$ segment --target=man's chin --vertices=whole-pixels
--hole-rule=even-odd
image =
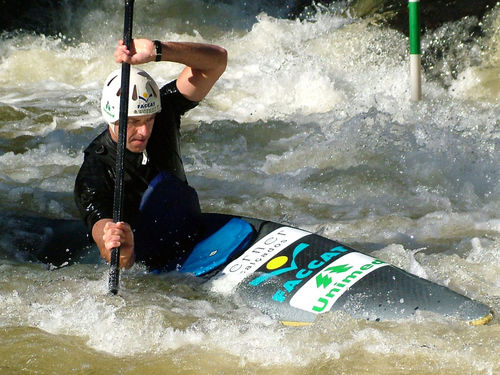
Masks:
[[[145,142],[132,142],[127,145],[127,149],[132,152],[136,153],[140,153],[144,151],[146,149],[147,143]]]

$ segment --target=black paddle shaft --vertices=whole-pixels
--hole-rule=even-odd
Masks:
[[[124,156],[126,145],[127,126],[128,114],[129,85],[130,81],[130,64],[123,62],[122,65],[120,103],[118,139],[116,161],[116,178],[114,194],[113,211],[113,220],[115,223],[122,220],[123,190]],[[119,286],[119,276],[120,270],[119,266],[120,252],[120,247],[112,248],[110,261],[109,282],[109,291],[113,294],[117,294]],[[133,10],[134,0],[125,0],[124,25],[124,32],[123,37],[124,43],[129,49],[132,38]]]

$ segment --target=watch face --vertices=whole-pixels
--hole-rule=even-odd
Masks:
[[[156,50],[156,56],[155,61],[161,61],[162,55],[162,45],[160,41],[156,40],[154,42]]]

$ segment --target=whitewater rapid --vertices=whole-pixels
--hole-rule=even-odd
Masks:
[[[426,66],[423,77],[423,101],[413,104],[409,99],[408,37],[372,20],[347,17],[335,9],[318,13],[312,20],[291,20],[239,10],[237,3],[186,1],[180,7],[171,2],[137,3],[134,35],[162,39],[217,43],[229,51],[228,68],[207,98],[183,120],[183,155],[189,182],[198,190],[203,210],[249,216],[283,222],[336,239],[491,306],[498,313],[500,306],[500,192],[498,55],[498,5],[483,22],[481,36],[472,40],[465,33],[471,19],[454,21],[426,34],[422,40]],[[152,373],[332,373],[407,373],[492,374],[500,370],[500,361],[492,354],[500,344],[498,318],[485,327],[470,327],[456,321],[418,314],[414,320],[379,323],[360,321],[340,313],[324,315],[313,327],[287,328],[236,300],[215,296],[197,279],[179,275],[150,276],[139,265],[124,274],[121,297],[107,297],[107,267],[103,263],[81,264],[50,272],[41,264],[27,262],[17,240],[31,234],[10,229],[0,233],[0,369],[25,369],[43,374],[91,372]],[[103,80],[116,66],[111,55],[122,28],[121,3],[105,0],[88,8],[75,25],[75,36],[24,33],[2,34],[0,68],[0,206],[3,228],[12,228],[12,217],[77,218],[72,196],[74,178],[83,159],[82,149],[104,128],[98,107]],[[167,63],[151,63],[143,67],[162,84],[174,79],[182,67]],[[432,54],[437,44],[443,54]]]

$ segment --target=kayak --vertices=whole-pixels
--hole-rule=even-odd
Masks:
[[[341,310],[355,318],[380,321],[412,318],[419,313],[429,313],[461,320],[473,325],[487,324],[493,317],[493,313],[489,307],[460,294],[446,287],[424,279],[346,245],[307,231],[287,225],[259,219],[222,214],[204,213],[205,233],[203,238],[186,257],[178,271],[205,278],[211,290],[222,295],[238,295],[247,304],[288,325],[300,325],[313,323],[319,314]],[[17,218],[17,224],[32,227],[32,235],[23,246],[33,259],[56,268],[80,262],[97,261],[97,248],[89,241],[85,226],[77,220],[27,218]]]

